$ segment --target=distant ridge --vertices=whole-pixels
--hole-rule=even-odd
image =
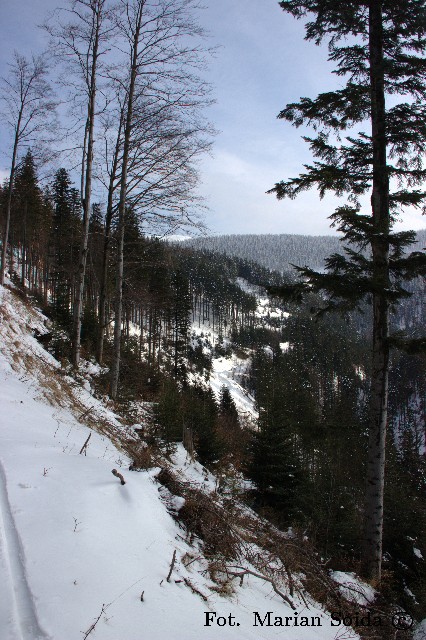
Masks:
[[[232,234],[188,239],[183,243],[196,249],[211,251],[254,261],[272,270],[282,272],[292,269],[291,265],[307,266],[320,270],[324,269],[324,262],[326,257],[335,252],[342,252],[342,244],[338,236],[318,236],[287,234]],[[420,250],[426,246],[426,229],[417,231],[417,243],[413,245],[412,250]]]

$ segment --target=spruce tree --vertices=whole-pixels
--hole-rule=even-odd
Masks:
[[[188,388],[183,397],[184,403],[184,424],[194,435],[194,440],[195,448],[199,462],[203,465],[210,465],[219,459],[222,454],[222,447],[216,431],[216,426],[218,411],[216,400],[213,391],[209,388],[204,388],[201,386],[192,386]]]
[[[321,274],[309,269],[299,269],[303,279],[295,289],[280,290],[282,294],[302,295],[305,291],[314,289],[326,293],[327,308],[353,309],[367,298],[372,303],[372,362],[369,437],[365,507],[365,575],[379,582],[381,575],[385,447],[388,395],[389,350],[393,340],[388,327],[391,307],[407,294],[400,282],[426,272],[426,258],[422,252],[407,254],[404,250],[415,240],[414,232],[393,232],[394,219],[408,206],[423,207],[426,195],[420,188],[426,176],[423,159],[426,148],[426,61],[424,55],[426,40],[426,13],[425,0],[353,0],[343,3],[332,0],[283,0],[280,4],[283,10],[298,18],[307,18],[305,38],[318,44],[328,39],[329,59],[336,64],[335,74],[346,81],[344,88],[320,94],[316,99],[303,98],[297,103],[288,104],[278,116],[297,126],[308,124],[315,126],[315,137],[305,138],[316,160],[299,177],[278,183],[273,190],[278,198],[295,197],[301,192],[312,187],[318,188],[321,197],[327,192],[349,196],[348,204],[339,207],[331,217],[333,223],[351,246],[345,248],[345,255],[334,254],[327,259],[327,273]],[[368,192],[371,196],[371,212],[365,212],[359,199]],[[345,132],[359,125],[363,128],[359,133]],[[386,100],[392,95],[391,106],[387,107]],[[397,342],[403,347],[404,339]]]
[[[230,392],[228,387],[223,384],[220,390],[219,407],[220,414],[224,417],[228,419],[229,423],[233,424],[238,425],[238,412],[233,398]]]
[[[171,280],[172,298],[170,308],[171,322],[173,333],[173,348],[174,354],[173,369],[174,377],[185,379],[186,375],[186,367],[185,362],[186,358],[190,323],[189,315],[191,310],[191,298],[188,279],[186,275],[181,269],[176,268],[171,276]]]
[[[74,279],[77,267],[78,249],[80,238],[80,225],[79,206],[75,206],[76,191],[71,187],[71,183],[68,173],[63,167],[56,172],[50,191],[54,212],[51,234],[50,267],[53,298],[52,303],[55,318],[69,328],[71,319]]]
[[[161,430],[161,436],[165,444],[166,451],[168,455],[174,451],[174,442],[182,441],[183,435],[183,424],[184,422],[182,398],[178,387],[174,380],[165,379],[163,388],[158,402],[155,407],[155,418]]]
[[[288,525],[296,520],[300,511],[301,498],[307,487],[300,457],[300,450],[296,440],[294,426],[289,418],[286,404],[278,393],[271,391],[271,395],[265,408],[261,408],[259,416],[259,429],[254,435],[252,445],[252,457],[249,469],[249,475],[256,485],[262,505],[273,509],[283,523]]]
[[[46,250],[46,240],[50,223],[50,208],[47,206],[38,182],[37,172],[32,151],[28,150],[24,158],[17,168],[13,187],[12,214],[10,230],[15,252],[18,251],[21,270],[20,276],[23,286],[26,280],[30,281],[30,270],[37,263],[43,262]]]

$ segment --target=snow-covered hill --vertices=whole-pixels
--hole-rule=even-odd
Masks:
[[[207,563],[195,538],[191,543],[170,512],[173,499],[177,510],[184,499],[169,497],[168,506],[156,478],[159,468],[137,473],[128,470],[130,461],[120,448],[120,435],[129,432],[109,407],[91,394],[89,374],[78,384],[61,370],[60,366],[31,335],[35,328],[43,331],[43,316],[9,290],[0,287],[0,507],[0,640],[73,640],[79,638],[106,640],[193,640],[201,638],[217,640],[256,640],[284,637],[294,640],[333,640],[339,631],[347,638],[358,637],[350,628],[333,625],[329,614],[307,597],[293,596],[296,612],[273,590],[270,583],[252,575],[242,582],[234,579],[232,594],[219,594],[206,569]],[[181,446],[175,457],[174,473],[185,480],[194,482],[208,494],[214,488],[214,480],[197,463],[186,458]],[[275,619],[288,627],[266,626],[267,612]],[[115,468],[125,477],[125,486],[110,472]],[[174,551],[177,561],[167,582]],[[80,451],[90,435],[85,452]]]
[[[288,234],[233,234],[190,238],[186,238],[184,244],[199,250],[211,251],[254,261],[270,269],[280,272],[293,270],[293,265],[307,266],[320,270],[324,269],[326,257],[336,252],[341,253],[343,248],[338,235],[316,236]],[[426,240],[426,229],[417,230],[417,242],[409,249],[419,251],[424,248]]]

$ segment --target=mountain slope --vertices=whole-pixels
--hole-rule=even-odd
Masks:
[[[277,628],[255,625],[255,610],[263,620],[269,610],[291,626],[291,640],[330,640],[337,636],[329,615],[305,593],[305,600],[293,597],[299,616],[315,617],[319,626],[292,626],[297,614],[272,589],[270,584],[251,575],[241,585],[236,580],[230,597],[220,595],[209,577],[201,547],[196,540],[191,544],[170,512],[173,501],[177,510],[182,500],[169,495],[167,508],[155,479],[158,469],[135,473],[127,471],[129,460],[119,447],[120,437],[128,431],[113,412],[91,394],[89,375],[82,379],[81,385],[61,371],[60,366],[31,335],[33,328],[43,329],[44,318],[9,290],[0,288],[0,391],[2,411],[0,418],[0,493],[2,520],[0,532],[0,566],[6,578],[0,581],[0,626],[2,640],[72,640],[76,638],[171,640],[194,640],[199,637],[215,639],[258,640],[277,637]],[[208,493],[214,482],[197,463],[186,459],[183,449],[179,447],[173,471],[184,479],[194,481]],[[216,613],[226,624],[205,626],[206,612]],[[126,481],[124,486],[111,474],[113,468],[121,469]],[[177,557],[170,581],[166,581],[174,551]],[[85,455],[79,453],[90,434]],[[89,429],[88,424],[97,425],[100,433]]]
[[[257,262],[267,268],[280,272],[292,270],[292,265],[307,266],[320,270],[324,268],[324,259],[335,252],[342,253],[342,245],[338,236],[315,236],[287,234],[239,234],[237,235],[221,235],[202,238],[194,238],[186,240],[181,244],[190,246],[194,249],[212,251]],[[413,246],[413,250],[420,250],[426,245],[426,230],[419,230],[417,234],[417,243]]]

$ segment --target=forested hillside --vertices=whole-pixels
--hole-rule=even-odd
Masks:
[[[285,234],[239,234],[237,235],[222,235],[194,238],[185,240],[185,244],[197,249],[201,249],[252,260],[272,270],[283,272],[292,270],[292,265],[303,266],[308,266],[314,269],[324,270],[325,259],[334,252],[343,253],[342,244],[339,236],[317,236]],[[426,245],[426,230],[419,230],[417,234],[417,241],[412,250],[422,250]]]
[[[0,467],[0,562],[9,575],[0,606],[12,638],[49,637],[39,620],[59,630],[56,640],[75,638],[73,592],[78,586],[80,604],[98,579],[113,590],[83,638],[105,625],[107,638],[127,640],[120,629],[140,630],[150,606],[149,640],[183,640],[193,598],[207,617],[200,634],[192,626],[188,638],[235,638],[265,639],[276,635],[275,626],[310,627],[307,610],[320,611],[319,621],[339,615],[338,629],[300,630],[288,640],[419,640],[426,627],[426,297],[426,233],[393,229],[405,207],[424,209],[426,126],[425,0],[346,2],[281,0],[280,7],[298,19],[313,14],[305,35],[317,43],[328,38],[329,55],[343,88],[287,105],[278,116],[297,126],[313,126],[314,138],[305,138],[315,159],[300,175],[268,186],[278,198],[293,198],[312,187],[349,199],[330,216],[339,236],[269,235],[219,235],[172,243],[161,239],[179,233],[203,234],[205,203],[199,192],[199,172],[216,132],[206,115],[213,102],[205,66],[215,53],[198,19],[198,0],[64,0],[67,9],[51,13],[43,26],[50,53],[28,57],[15,53],[0,87],[3,120],[9,128],[7,176],[0,186],[0,339],[1,394],[9,413],[4,413]],[[226,609],[252,611],[252,581],[262,582],[254,593],[276,598],[287,615],[243,634],[225,613],[210,627],[207,619]],[[121,609],[120,628],[109,627],[108,610],[147,576],[149,588]],[[21,489],[38,489],[41,481],[46,486],[40,515],[22,495]],[[41,594],[40,619],[27,576],[25,553],[36,591]],[[44,536],[53,550],[51,567],[37,542]],[[103,480],[108,451],[113,451],[113,479]],[[238,173],[246,164],[228,153],[228,169]],[[85,523],[67,511],[67,498],[75,509],[82,503]],[[175,630],[171,615],[157,628],[155,623],[170,607],[180,624]],[[115,588],[115,577],[125,572],[134,582]],[[65,577],[58,596],[51,591],[63,569]],[[73,429],[85,436],[80,448]],[[115,539],[114,512],[120,520]],[[100,532],[105,558],[97,547]]]
[[[286,234],[272,235],[228,235],[188,239],[177,244],[212,254],[212,262],[216,261],[221,262],[223,256],[251,260],[276,273],[281,273],[286,281],[294,280],[295,274],[293,266],[305,266],[324,272],[326,259],[333,254],[343,254],[343,244],[337,236],[303,236]],[[402,303],[394,308],[391,318],[392,327],[397,331],[404,331],[413,337],[420,335],[426,322],[426,306],[425,281],[423,277],[417,277],[405,285],[411,296],[404,299]],[[370,322],[370,316],[367,304],[362,313],[352,312],[352,321],[356,329],[366,333]],[[426,247],[426,230],[421,230],[416,233],[416,241],[412,246],[412,250],[421,251]],[[276,284],[268,277],[255,281],[264,286]]]
[[[149,443],[169,456],[181,440],[187,449],[221,478],[220,485],[225,492],[237,481],[240,499],[279,526],[301,528],[333,567],[357,571],[360,562],[362,521],[360,517],[365,474],[365,436],[370,370],[368,327],[357,312],[349,322],[334,315],[315,320],[310,310],[320,302],[314,295],[304,304],[270,302],[264,287],[285,285],[289,279],[252,261],[163,242],[144,236],[129,208],[126,216],[124,242],[125,269],[119,398],[123,407],[147,401],[155,403],[144,428]],[[81,227],[78,195],[65,169],[60,169],[45,189],[38,182],[35,163],[29,151],[17,173],[13,195],[10,276],[25,294],[31,294],[51,320],[43,340],[68,371],[71,358],[72,304]],[[423,361],[418,357],[394,352],[390,376],[390,437],[389,478],[386,489],[385,566],[392,576],[392,586],[407,609],[420,613],[424,610],[423,561],[414,549],[425,555],[423,544],[426,538],[424,470],[426,390]],[[82,357],[96,359],[101,337],[99,313],[105,228],[101,205],[93,204],[89,227],[89,254],[82,326]],[[97,377],[98,394],[110,392],[109,369],[113,361],[113,262],[109,262],[106,277],[106,329],[102,351],[103,373]],[[415,296],[399,307],[394,323],[409,329],[423,323],[425,299]],[[252,482],[243,490],[239,483],[243,477]],[[117,232],[113,228],[110,242],[114,247]]]

